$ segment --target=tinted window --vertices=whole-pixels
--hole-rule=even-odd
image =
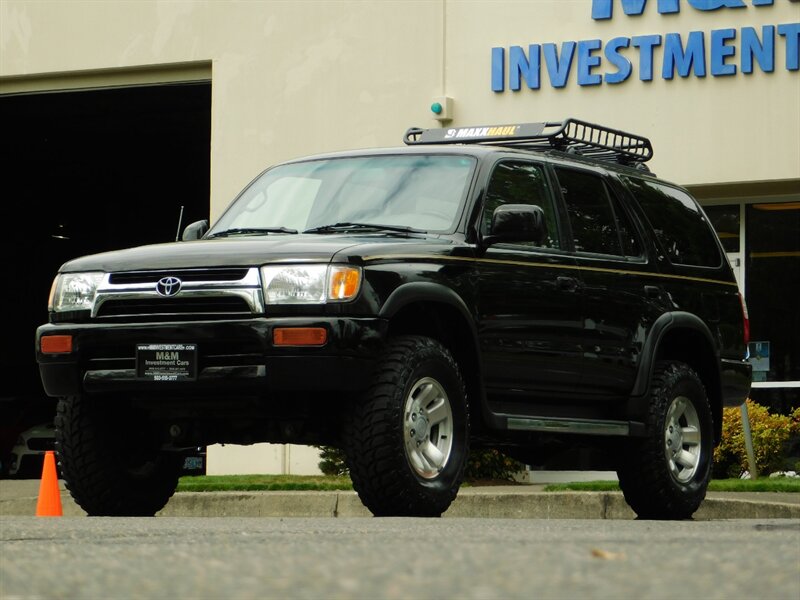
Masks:
[[[616,219],[623,251],[626,256],[637,257],[642,255],[641,246],[638,239],[636,231],[629,216],[622,206],[618,198],[611,193],[610,196]]]
[[[680,190],[654,182],[630,178],[625,178],[652,226],[658,239],[671,262],[679,264],[715,267],[722,263],[715,234],[699,206],[690,195]]]
[[[601,178],[591,173],[560,168],[556,168],[556,172],[567,209],[572,230],[576,251],[602,254],[639,256],[641,253],[635,230],[628,217],[616,199],[611,197],[605,184]]]
[[[508,161],[499,163],[495,168],[488,185],[484,205],[482,231],[485,233],[489,231],[492,217],[495,209],[504,204],[528,204],[540,206],[544,213],[547,232],[541,246],[555,248],[559,248],[559,240],[557,222],[554,205],[543,170],[539,165],[526,162]],[[526,244],[534,245],[532,241]]]

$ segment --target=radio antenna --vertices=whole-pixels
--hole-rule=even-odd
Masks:
[[[182,220],[184,211],[184,207],[185,206],[181,205],[180,210],[176,235],[175,242],[179,241],[181,228]]]

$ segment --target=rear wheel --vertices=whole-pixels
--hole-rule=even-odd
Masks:
[[[462,480],[468,452],[469,419],[465,386],[457,364],[448,350],[435,340],[420,336],[401,336],[391,340],[377,367],[371,386],[363,400],[354,404],[346,428],[346,457],[354,487],[365,506],[376,516],[407,516],[430,517],[440,516],[455,499]]]
[[[56,446],[62,476],[74,500],[91,516],[152,516],[164,507],[176,489],[183,462],[182,453],[160,451],[160,443],[152,428],[145,418],[115,402],[115,398],[97,398],[86,396],[71,396],[59,399],[56,420]]]
[[[713,448],[713,423],[705,388],[696,373],[686,364],[679,362],[659,362],[656,366],[651,386],[650,410],[646,422],[647,434],[645,438],[628,441],[622,465],[618,471],[620,486],[628,503],[640,518],[659,519],[688,519],[698,509],[704,498],[710,478]]]

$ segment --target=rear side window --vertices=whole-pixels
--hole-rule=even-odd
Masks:
[[[641,251],[632,225],[616,199],[611,196],[605,184],[601,178],[591,173],[556,167],[556,173],[568,213],[576,251],[619,256],[639,256]]]
[[[721,258],[715,234],[701,209],[693,198],[681,190],[655,182],[625,177],[626,181],[654,230],[657,238],[670,261],[675,264],[710,267],[718,267],[721,263]]]

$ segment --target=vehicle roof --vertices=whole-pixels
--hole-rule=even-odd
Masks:
[[[279,164],[287,164],[317,160],[334,159],[358,156],[403,155],[413,154],[426,155],[466,155],[482,160],[498,154],[509,155],[516,155],[527,158],[544,158],[550,162],[554,162],[599,168],[627,175],[659,179],[653,172],[646,168],[638,168],[606,160],[593,159],[576,154],[550,149],[536,150],[492,144],[469,143],[465,144],[394,146],[343,150],[304,156],[285,161]]]

